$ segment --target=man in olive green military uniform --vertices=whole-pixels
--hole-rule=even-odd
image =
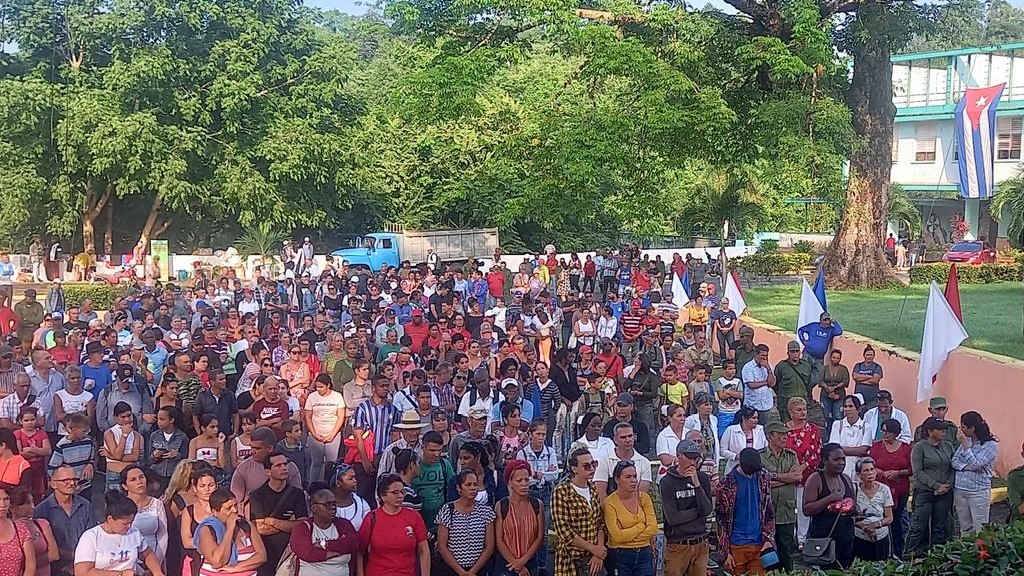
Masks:
[[[810,402],[813,386],[811,378],[812,365],[802,357],[801,345],[794,340],[787,343],[787,358],[776,365],[774,372],[776,379],[776,394],[777,406],[781,421],[789,422],[788,405],[789,400],[794,397],[801,397]]]
[[[737,369],[737,373],[742,379],[742,368],[753,359],[757,356],[756,345],[753,343],[754,329],[750,326],[745,325],[739,328],[739,338],[733,345],[734,355]]]
[[[45,310],[41,303],[36,300],[36,290],[30,288],[25,291],[25,296],[23,300],[14,305],[14,311],[20,322],[17,333],[19,338],[23,341],[31,339],[34,333],[41,325],[46,315]]]
[[[950,443],[954,449],[954,453],[958,445],[957,441],[959,429],[956,423],[946,419],[948,408],[946,398],[937,396],[930,399],[929,404],[929,412],[931,416],[939,420],[946,422],[946,433],[944,441]],[[924,439],[923,425],[920,425],[915,428],[914,437],[915,443]]]
[[[797,506],[803,505],[796,498],[796,488],[803,478],[803,473],[806,466],[798,463],[797,455],[793,450],[786,448],[788,429],[781,421],[771,420],[766,427],[768,446],[760,450],[761,462],[765,469],[769,471],[772,482],[771,498],[774,506],[776,526],[775,535],[775,547],[782,568],[787,571],[793,571],[793,554],[798,550],[797,537]]]

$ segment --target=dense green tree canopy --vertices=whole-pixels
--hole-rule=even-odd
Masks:
[[[815,197],[832,202],[811,227],[831,230],[844,197],[843,165],[852,137],[850,112],[840,97],[848,81],[847,66],[834,49],[832,24],[811,0],[787,0],[777,4],[786,34],[772,34],[737,16],[666,3],[647,8],[614,0],[578,12],[579,3],[564,0],[390,1],[364,18],[314,11],[292,0],[12,0],[0,17],[18,52],[0,57],[0,159],[0,242],[18,245],[28,232],[44,232],[88,246],[100,235],[117,249],[159,234],[187,247],[217,241],[263,222],[288,231],[294,227],[357,233],[391,222],[421,228],[499,226],[506,246],[534,248],[551,240],[568,249],[612,243],[624,232],[634,236],[720,234],[687,206],[707,199],[702,184],[739,166],[757,185],[760,223],[771,228],[803,228],[803,210],[785,199]]]

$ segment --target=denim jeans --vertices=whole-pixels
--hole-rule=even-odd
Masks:
[[[832,422],[843,418],[843,406],[844,398],[834,399],[830,399],[823,390],[820,396],[820,400],[825,419],[826,429],[826,434],[830,433]]]
[[[628,549],[614,548],[608,549],[608,554],[605,564],[608,576],[654,576],[653,556],[649,547],[634,549]]]
[[[546,483],[541,487],[531,486],[529,493],[529,497],[538,499],[542,502],[544,514],[544,526],[552,526],[551,505],[552,488],[551,484]],[[540,546],[534,558],[533,563],[539,570],[544,571],[547,567],[548,551],[547,538],[547,534],[545,529]]]

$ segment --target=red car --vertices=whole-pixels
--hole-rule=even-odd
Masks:
[[[951,262],[975,265],[979,265],[987,263],[994,263],[996,260],[996,251],[981,242],[975,241],[962,241],[954,244],[943,256],[942,260],[946,262]]]

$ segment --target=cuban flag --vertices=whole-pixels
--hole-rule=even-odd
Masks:
[[[968,88],[957,106],[954,117],[958,156],[961,195],[965,198],[988,198],[994,193],[993,170],[995,146],[996,111],[1005,83],[993,86],[981,88]]]

